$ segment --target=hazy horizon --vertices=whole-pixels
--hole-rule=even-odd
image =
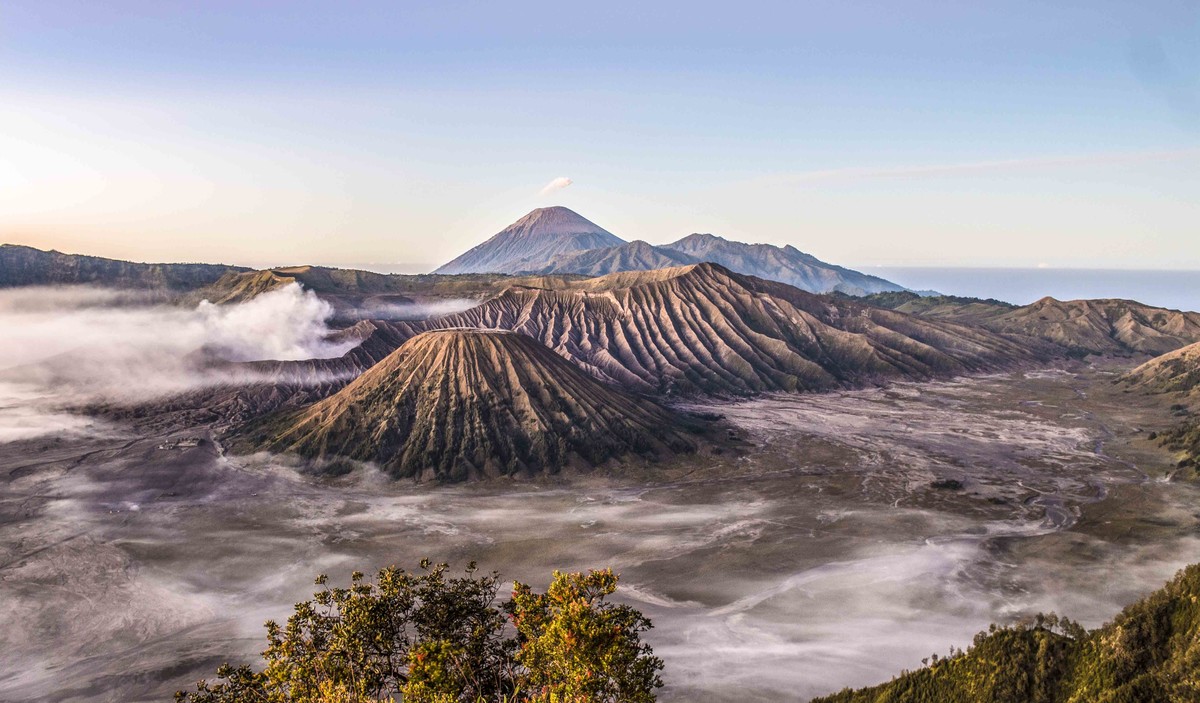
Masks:
[[[1174,268],[1131,268],[963,266],[910,266],[860,265],[840,263],[848,268],[883,278],[913,290],[968,297],[991,298],[1019,305],[1025,305],[1047,296],[1063,300],[1116,298],[1133,300],[1149,305],[1179,310],[1200,311],[1200,289],[1193,284],[1200,274],[1200,269]],[[140,263],[210,263],[243,266],[255,269],[274,269],[307,265],[361,270],[384,274],[420,275],[429,273],[446,262],[326,261],[279,260],[254,260],[178,262],[145,260]],[[94,255],[89,252],[68,252],[63,253]]]

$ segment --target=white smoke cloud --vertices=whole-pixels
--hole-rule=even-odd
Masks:
[[[342,310],[342,314],[361,319],[406,321],[421,320],[437,316],[462,312],[478,305],[480,301],[464,298],[449,299],[406,303],[368,301],[356,307],[346,310]]]
[[[209,363],[214,359],[235,362],[339,357],[357,344],[352,341],[330,342],[327,321],[334,313],[332,306],[294,284],[236,305],[218,306],[205,302],[191,309],[152,303],[145,296],[92,288],[31,288],[0,291],[0,329],[4,330],[4,343],[0,345],[0,443],[55,433],[80,433],[96,427],[96,423],[69,412],[69,407],[101,400],[138,401],[212,385],[262,380],[259,375]]]
[[[565,188],[573,184],[573,180],[568,177],[562,176],[552,180],[541,189],[539,195],[542,196],[546,196],[552,193]]]
[[[330,344],[324,340],[331,331],[326,324],[334,312],[331,305],[294,283],[281,289],[258,296],[242,304],[230,306],[218,306],[205,301],[195,310],[198,318],[191,326],[194,341],[214,347],[222,357],[232,361],[277,360],[294,360],[337,357],[346,352],[354,344]]]

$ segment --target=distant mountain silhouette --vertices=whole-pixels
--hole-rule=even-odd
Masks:
[[[82,255],[66,254],[56,251],[46,251],[27,246],[4,244],[0,246],[0,287],[10,287],[40,285],[78,285],[82,284],[131,289],[155,289],[176,292],[192,290],[215,282],[227,273],[246,272],[248,268],[216,264],[188,263],[139,263]]]
[[[660,246],[663,249],[688,256],[697,261],[705,261],[719,264],[735,272],[785,283],[810,292],[823,293],[836,291],[853,295],[861,295],[889,291],[904,291],[903,287],[881,278],[824,262],[789,245],[782,248],[766,244],[749,244],[727,240],[713,234],[692,234],[678,241]]]
[[[554,207],[535,210],[501,232],[435,271],[442,274],[481,272],[518,273],[551,275],[572,274],[596,276],[625,271],[649,270],[705,262],[717,263],[735,272],[786,283],[813,293],[842,292],[853,296],[907,289],[884,279],[824,262],[791,246],[781,247],[765,244],[744,244],[710,234],[693,234],[673,243],[655,246],[643,241],[626,242],[566,208]]]

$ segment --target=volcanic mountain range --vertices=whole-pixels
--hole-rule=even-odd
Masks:
[[[469,311],[425,320],[423,327],[465,327],[513,330],[531,336],[601,379],[651,393],[666,395],[740,395],[768,391],[810,391],[854,387],[896,378],[922,379],[1005,366],[1034,358],[1035,353],[1000,336],[941,321],[930,321],[850,302],[813,295],[793,287],[737,274],[716,264],[706,263],[645,272],[628,272],[568,283],[553,289],[514,287]]]
[[[435,271],[444,274],[495,272],[515,273],[604,275],[614,272],[648,270],[705,262],[717,263],[735,272],[786,283],[811,292],[822,293],[834,291],[857,295],[888,291],[901,291],[903,287],[880,278],[823,262],[790,246],[783,247],[735,242],[710,234],[693,234],[671,243],[656,246],[642,241],[626,242],[567,208],[549,207],[534,210],[500,232]]]
[[[311,459],[347,458],[376,462],[394,475],[444,479],[555,471],[564,466],[598,464],[633,453],[653,457],[719,444],[720,431],[662,405],[663,400],[707,396],[734,397],[774,391],[823,391],[1036,365],[1057,356],[1165,354],[1200,341],[1200,315],[1116,300],[1062,302],[1047,298],[1023,308],[992,300],[923,296],[817,260],[792,248],[733,243],[711,235],[693,235],[665,247],[621,240],[563,207],[535,211],[441,270],[488,269],[499,272],[404,276],[306,266],[255,271],[222,266],[135,264],[6,246],[0,250],[0,285],[91,283],[171,291],[182,302],[237,303],[282,286],[299,285],[333,303],[339,314],[334,340],[357,343],[342,358],[241,364],[269,382],[203,390],[156,405],[151,414],[201,416],[239,437],[240,445],[292,452]],[[464,311],[402,320],[364,319],[375,302],[425,303],[440,300],[465,300]],[[1185,350],[1134,373],[1140,378],[1194,377],[1193,353]],[[857,299],[840,292],[870,285],[881,292]],[[712,259],[771,273],[770,279],[746,274]],[[835,294],[817,295],[780,279]],[[1175,386],[1175,380],[1154,380],[1155,387]]]

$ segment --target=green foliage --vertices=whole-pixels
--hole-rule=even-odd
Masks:
[[[1159,433],[1156,438],[1164,447],[1183,454],[1178,464],[1179,468],[1190,470],[1189,476],[1195,477],[1200,470],[1200,422],[1192,420],[1183,423],[1167,431]]]
[[[556,572],[546,594],[536,594],[526,585],[517,583],[508,607],[518,631],[519,651],[517,658],[527,671],[523,682],[531,693],[528,700],[549,703],[647,703],[655,700],[654,690],[663,685],[658,673],[664,667],[661,659],[654,657],[649,646],[640,642],[640,633],[650,629],[651,623],[632,607],[604,601],[617,589],[617,576],[610,570],[568,574]]]
[[[927,308],[942,306],[950,306],[985,305],[1007,310],[1016,309],[1017,305],[992,298],[982,298],[948,295],[925,295],[912,291],[886,291],[860,296],[855,296],[835,291],[830,294],[832,297],[862,302],[878,308],[896,309],[906,305]]]
[[[373,583],[354,572],[349,587],[331,587],[322,575],[313,599],[296,604],[285,626],[268,621],[264,668],[222,666],[215,681],[199,681],[195,691],[176,693],[178,703],[384,703],[525,702],[568,703],[628,701],[634,703],[654,701],[662,663],[639,638],[651,623],[633,608],[604,600],[616,590],[617,576],[610,570],[578,574],[555,574],[548,594],[541,595],[518,583],[511,601],[498,605],[499,574],[479,575],[472,563],[461,577],[449,577],[446,564],[433,566],[426,559],[418,573],[392,567],[381,570]]]
[[[932,703],[944,701],[965,701],[987,703],[1178,703],[1200,701],[1200,564],[1181,571],[1166,587],[1126,609],[1111,623],[1092,632],[1051,614],[1014,627],[992,629],[977,636],[971,649],[945,659],[937,659],[921,670],[904,673],[887,684],[855,691],[849,689],[812,703]]]

